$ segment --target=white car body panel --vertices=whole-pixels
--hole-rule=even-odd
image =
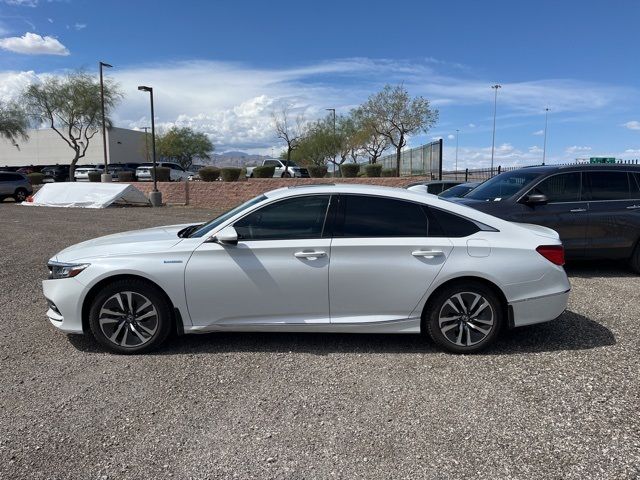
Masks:
[[[147,165],[137,167],[136,172],[136,176],[139,181],[153,181],[153,177],[152,173],[153,169],[153,166],[145,166]],[[183,181],[188,180],[192,172],[185,171],[177,168],[170,168],[170,181]],[[168,166],[171,164],[168,162],[158,162],[158,166]]]
[[[423,309],[432,292],[449,280],[469,276],[485,279],[499,288],[513,312],[512,325],[517,326],[552,320],[560,315],[566,307],[570,286],[564,269],[551,263],[534,250],[538,245],[560,245],[557,233],[545,227],[511,223],[437,197],[402,189],[341,184],[278,189],[267,193],[264,200],[227,219],[203,237],[180,239],[176,233],[187,225],[166,226],[106,236],[69,247],[53,257],[55,261],[91,263],[78,277],[43,281],[44,296],[56,304],[60,314],[51,309],[46,313],[53,324],[66,333],[83,333],[82,305],[92,287],[114,275],[136,275],[154,282],[165,292],[180,315],[185,333],[222,330],[245,331],[297,331],[419,333]],[[217,233],[251,211],[283,198],[315,194],[354,194],[377,195],[421,203],[452,212],[489,226],[499,231],[481,231],[463,238],[328,238],[301,240],[240,241],[237,246],[225,246],[208,241]],[[294,253],[320,250],[326,254],[315,258],[297,258]],[[413,252],[422,250],[441,252],[431,256],[413,256]]]

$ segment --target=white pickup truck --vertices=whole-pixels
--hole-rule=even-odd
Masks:
[[[268,159],[263,161],[262,166],[275,166],[275,169],[273,177],[278,177],[287,178],[291,177],[304,178],[308,178],[309,174],[307,169],[299,166],[295,162],[291,161],[288,162],[288,168],[285,168],[286,160],[282,161],[278,159]],[[247,178],[253,178],[253,171],[255,167],[246,167],[246,174]]]

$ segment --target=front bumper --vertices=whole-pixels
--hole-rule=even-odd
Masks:
[[[82,304],[84,297],[86,287],[79,282],[74,278],[64,278],[66,279],[42,280],[43,292],[45,297],[50,305],[46,314],[49,320],[55,327],[64,332],[70,334],[83,334],[82,319]]]
[[[556,319],[563,313],[567,306],[570,289],[563,292],[525,299],[509,303],[510,308],[512,311],[512,326],[517,327],[545,322]]]

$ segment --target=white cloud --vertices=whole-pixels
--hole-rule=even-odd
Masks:
[[[468,126],[470,128],[474,128],[477,126],[473,123],[469,123]]]
[[[538,130],[534,132],[532,132],[532,135],[536,136],[540,136],[544,135],[544,130]]]
[[[640,130],[640,122],[635,120],[631,121],[629,121],[622,125],[625,127],[630,130]]]
[[[44,36],[44,37],[34,33],[27,32],[21,37],[8,37],[0,39],[0,48],[17,53],[35,55],[60,55],[65,56],[70,54],[68,49],[54,37]]]
[[[543,149],[538,146],[531,146],[528,148],[528,152],[532,154],[539,154],[543,153]]]
[[[4,4],[15,6],[36,7],[38,3],[38,0],[2,0]]]
[[[47,21],[52,24],[54,23],[54,20],[51,18],[47,18]]]
[[[451,140],[455,139],[455,135],[451,134],[450,134],[446,137],[450,140]]]
[[[81,23],[75,23],[74,26],[75,29],[79,31],[80,30],[85,29],[87,26],[87,24]]]
[[[593,147],[587,146],[579,146],[575,145],[573,146],[567,147],[566,152],[568,154],[583,154],[591,151]]]

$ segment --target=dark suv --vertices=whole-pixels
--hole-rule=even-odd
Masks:
[[[456,201],[490,214],[511,221],[538,224],[552,228],[559,233],[569,259],[628,259],[634,270],[640,273],[640,165],[572,165],[568,166],[545,166],[524,168],[498,175],[487,181]]]

